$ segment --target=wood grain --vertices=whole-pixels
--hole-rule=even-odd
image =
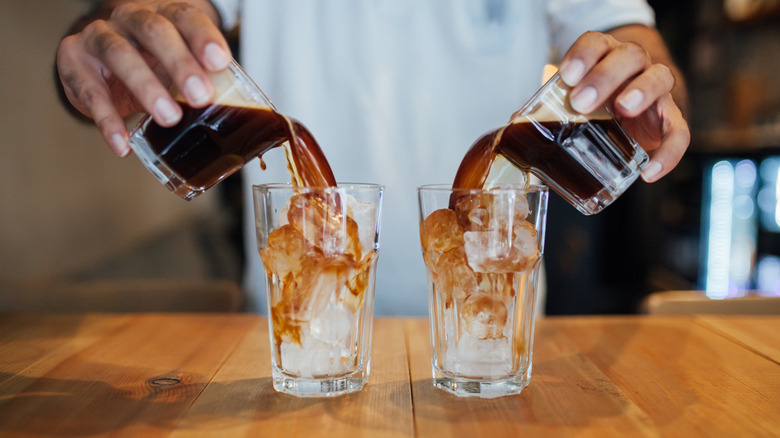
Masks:
[[[654,436],[648,417],[642,412],[591,362],[586,359],[567,338],[559,333],[554,324],[543,323],[537,324],[531,384],[519,395],[487,400],[468,398],[459,398],[435,389],[432,384],[429,340],[420,335],[428,332],[427,321],[418,321],[406,324],[410,343],[410,352],[417,431],[420,436],[434,436],[438,433],[448,436],[532,436],[537,437],[569,435],[602,437],[615,436]]]
[[[139,436],[150,437],[231,436],[298,436],[443,437],[508,436],[647,437],[780,436],[780,365],[778,361],[780,317],[727,316],[619,317],[550,317],[537,322],[531,385],[519,395],[489,400],[462,399],[435,389],[431,382],[430,345],[427,319],[377,319],[374,324],[371,377],[362,392],[331,399],[303,399],[274,392],[272,385],[267,319],[245,314],[0,315],[0,437]]]
[[[659,431],[663,436],[780,436],[780,426],[771,406],[780,407],[780,367],[711,331],[691,322],[690,318],[672,317],[652,317],[639,319],[632,317],[589,318],[566,318],[555,324],[556,331],[572,340],[585,359],[591,362],[652,420],[652,429]]]
[[[67,354],[57,354],[54,366],[36,367],[35,372],[15,374],[12,378],[24,381],[23,389],[17,390],[19,383],[10,387],[4,382],[0,388],[0,396],[4,401],[0,414],[0,434],[22,432],[27,434],[84,436],[103,435],[153,435],[171,430],[208,383],[249,327],[250,317],[189,315],[176,318],[165,315],[145,314],[121,318],[130,321],[89,344],[84,335],[77,327],[72,334],[74,345],[88,344],[81,349],[75,348]],[[73,326],[79,326],[84,320],[74,317]],[[104,323],[111,323],[113,317],[103,317]],[[87,330],[87,339],[93,331]],[[39,363],[47,361],[45,356]]]
[[[409,377],[404,339],[400,332],[401,322],[393,319],[377,319],[374,324],[372,360],[369,382],[361,392],[330,399],[299,398],[275,392],[272,385],[268,327],[264,320],[259,320],[230,359],[225,364],[184,417],[175,436],[205,436],[209,435],[240,436],[354,436],[379,437],[413,436],[413,423]]]
[[[766,357],[780,365],[780,319],[776,317],[754,316],[697,316],[697,322],[761,355]]]

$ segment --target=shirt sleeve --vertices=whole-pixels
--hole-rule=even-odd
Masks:
[[[579,36],[589,30],[606,31],[621,26],[631,24],[655,25],[655,17],[653,9],[647,4],[646,0],[550,0],[546,9],[550,23],[551,39],[553,47],[553,56],[559,60]]]
[[[211,2],[218,12],[222,22],[223,31],[231,30],[237,25],[239,16],[240,4],[239,6],[240,0],[211,0]]]

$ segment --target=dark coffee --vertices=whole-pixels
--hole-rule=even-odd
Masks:
[[[603,189],[604,185],[579,164],[573,156],[564,150],[568,147],[587,145],[604,151],[604,155],[611,165],[619,168],[625,166],[621,162],[630,161],[634,153],[632,144],[625,134],[621,126],[613,119],[593,119],[588,124],[556,121],[524,121],[511,123],[482,137],[472,145],[462,161],[455,178],[452,188],[474,189],[483,187],[486,183],[491,166],[496,155],[500,154],[518,168],[536,175],[557,191],[567,190],[581,199],[588,199]],[[614,156],[602,146],[607,138],[612,140],[619,148],[621,157]]]
[[[280,146],[287,148],[288,161],[294,184],[301,186],[337,186],[330,166],[317,142],[305,126],[269,108],[225,105],[216,104],[203,108],[193,108],[184,103],[180,103],[183,110],[182,120],[176,125],[168,128],[159,126],[152,120],[146,128],[145,138],[159,159],[191,187],[206,190],[239,169],[253,158],[260,157],[270,149]]]

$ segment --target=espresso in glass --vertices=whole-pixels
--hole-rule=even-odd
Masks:
[[[649,157],[604,106],[587,115],[579,114],[570,107],[568,96],[570,90],[556,74],[540,90],[512,119],[509,123],[477,140],[465,155],[454,180],[453,188],[481,188],[495,183],[490,180],[491,169],[499,155],[522,171],[535,174],[584,214],[595,214],[610,204],[636,180]]]
[[[249,161],[276,147],[284,147],[293,182],[298,186],[326,187],[336,185],[335,178],[323,153],[313,136],[303,124],[279,112],[239,66],[234,61],[227,70],[211,76],[217,92],[216,100],[204,108],[193,108],[180,99],[183,116],[175,126],[164,128],[147,115],[131,133],[130,146],[145,165],[166,187],[186,200],[196,197],[241,168]]]

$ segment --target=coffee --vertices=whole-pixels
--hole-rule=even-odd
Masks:
[[[586,149],[590,152],[595,151],[607,161],[605,165],[616,168],[623,167],[623,162],[632,160],[635,148],[616,120],[608,118],[577,122],[561,121],[544,121],[521,119],[506,125],[484,136],[474,143],[465,156],[456,175],[452,188],[482,188],[488,181],[488,175],[496,155],[500,154],[518,168],[536,175],[557,191],[566,190],[581,199],[591,198],[604,189],[605,184],[594,176],[591,171],[578,161],[577,154],[567,150]],[[604,146],[606,139],[617,145],[617,154]]]
[[[213,104],[205,108],[193,108],[180,101],[183,112],[182,120],[174,127],[162,127],[153,121],[148,124],[144,135],[152,150],[160,160],[190,186],[201,191],[206,190],[239,169],[253,158],[260,157],[270,149],[280,146],[287,148],[288,163],[294,183],[299,186],[335,186],[336,182],[330,166],[317,142],[307,128],[299,122],[269,108],[244,104]]]

